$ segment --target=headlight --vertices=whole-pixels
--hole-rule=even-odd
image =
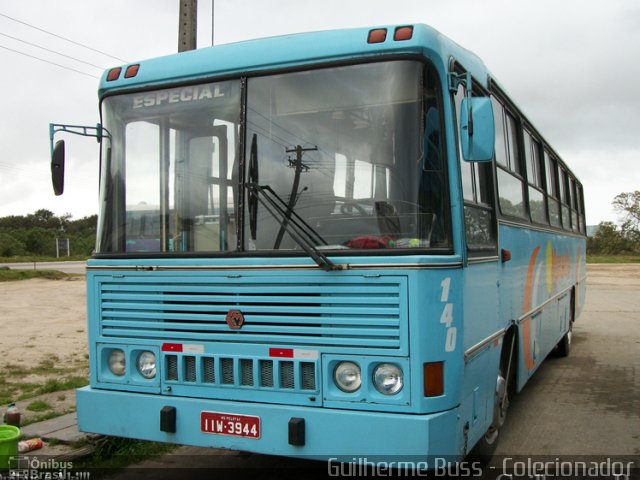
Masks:
[[[381,393],[387,395],[392,395],[398,393],[403,387],[403,377],[402,370],[397,366],[393,364],[384,363],[377,366],[374,371],[373,378],[375,388]]]
[[[119,349],[115,349],[110,352],[108,361],[109,363],[109,368],[112,373],[117,376],[124,376],[126,369],[126,363],[124,351]]]
[[[334,371],[334,380],[339,389],[348,393],[354,392],[360,388],[362,382],[361,379],[361,370],[359,366],[352,362],[341,362],[336,367]]]
[[[149,351],[144,351],[139,354],[137,361],[137,368],[140,374],[144,377],[148,379],[153,379],[156,375],[156,357],[154,353]]]

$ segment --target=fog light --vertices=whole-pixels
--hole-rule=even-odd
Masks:
[[[114,375],[119,376],[124,376],[126,369],[126,363],[124,351],[119,349],[115,349],[110,352],[108,361],[110,370]]]
[[[140,374],[144,377],[148,379],[153,379],[156,375],[156,357],[154,353],[150,351],[145,351],[140,353],[137,360],[137,368]]]
[[[399,366],[392,364],[384,363],[377,366],[374,371],[373,378],[375,388],[381,393],[387,395],[393,395],[398,393],[403,387],[403,376],[402,371]]]
[[[334,380],[339,389],[347,393],[352,393],[359,389],[361,385],[361,370],[359,366],[352,362],[341,362],[336,367],[334,371]]]

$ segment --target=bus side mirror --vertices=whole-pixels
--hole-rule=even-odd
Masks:
[[[492,161],[494,155],[495,131],[493,110],[490,98],[486,97],[473,97],[463,99],[460,111],[460,137],[463,157],[466,162],[488,162]]]
[[[51,164],[51,173],[52,183],[55,195],[58,196],[62,194],[64,189],[65,152],[65,144],[64,140],[58,140],[55,145],[52,153]]]

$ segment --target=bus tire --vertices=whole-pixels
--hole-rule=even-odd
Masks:
[[[568,331],[558,343],[555,350],[556,356],[561,357],[568,357],[570,354],[571,348],[572,332],[572,328],[573,322],[570,322],[569,329]]]

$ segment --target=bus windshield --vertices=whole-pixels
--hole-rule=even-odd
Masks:
[[[440,249],[450,247],[441,104],[443,95],[434,68],[412,59],[318,69],[156,90],[109,96],[102,103],[103,125],[111,134],[103,143],[98,253],[175,253],[300,250],[301,246],[292,228],[302,229],[311,248],[327,250]]]

